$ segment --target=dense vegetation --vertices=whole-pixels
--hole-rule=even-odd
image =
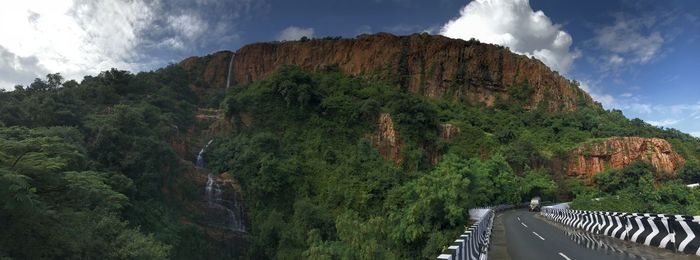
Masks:
[[[700,183],[700,169],[695,162],[688,163],[677,175],[670,175],[658,173],[652,165],[644,162],[637,162],[619,170],[610,170],[597,174],[593,179],[593,185],[589,187],[584,186],[580,183],[575,183],[577,196],[571,206],[577,209],[605,211],[676,214],[700,216],[700,189],[686,187],[686,183]]]
[[[402,258],[431,257],[467,223],[466,208],[503,203],[517,203],[539,194],[547,200],[570,196],[567,183],[572,181],[563,176],[560,162],[566,160],[566,152],[583,142],[605,137],[621,135],[655,136],[667,138],[688,154],[697,155],[698,141],[677,131],[654,128],[638,119],[628,120],[618,111],[604,111],[591,106],[569,113],[549,113],[543,110],[523,111],[521,102],[498,101],[494,109],[488,109],[461,99],[432,99],[404,93],[392,87],[344,76],[334,71],[309,73],[294,67],[284,67],[270,78],[230,92],[224,103],[227,115],[238,123],[240,113],[248,113],[253,120],[251,128],[238,125],[239,132],[234,137],[216,140],[210,158],[213,170],[232,172],[242,183],[253,224],[253,239],[248,256],[267,258],[293,258],[301,256],[317,259],[332,258]],[[372,147],[368,134],[375,132],[378,113],[390,113],[402,142],[403,163],[398,166],[381,158]],[[438,123],[448,122],[460,128],[460,132],[450,143],[437,136]],[[428,156],[433,149],[445,154],[439,164],[431,167]]]
[[[74,258],[97,259],[156,259],[207,256],[208,249],[202,233],[191,226],[181,224],[181,219],[189,216],[177,200],[162,192],[167,187],[180,191],[183,196],[194,198],[198,196],[198,188],[181,182],[182,166],[164,138],[192,123],[195,111],[196,97],[189,92],[187,74],[177,67],[172,66],[158,71],[133,75],[124,71],[111,70],[94,77],[87,77],[80,83],[73,81],[63,82],[59,74],[49,74],[46,80],[37,80],[27,87],[18,86],[13,92],[0,92],[0,230],[0,258],[4,256],[20,259],[53,259]]]
[[[517,84],[510,94],[518,100],[499,99],[492,109],[458,98],[430,99],[385,84],[343,75],[332,68],[313,72],[285,66],[265,80],[230,89],[221,103],[217,92],[200,99],[187,86],[192,83],[203,84],[175,65],[157,71],[135,74],[114,70],[76,82],[63,82],[57,73],[14,91],[0,93],[0,223],[0,258],[78,258],[205,259],[235,257],[255,259],[385,259],[432,258],[467,225],[469,207],[523,202],[536,194],[550,201],[578,196],[575,205],[586,208],[619,206],[611,200],[628,200],[630,210],[695,213],[695,193],[682,187],[682,182],[697,181],[700,141],[676,130],[655,128],[638,119],[627,120],[620,111],[586,107],[571,112],[549,113],[543,104],[528,112],[523,109],[529,98],[527,83]],[[213,242],[193,223],[197,213],[186,210],[186,202],[201,199],[201,188],[185,176],[182,162],[167,143],[168,137],[191,134],[197,107],[204,106],[220,107],[234,126],[218,134],[206,155],[209,169],[215,173],[228,172],[240,183],[250,223],[249,242],[243,252],[232,252]],[[565,176],[562,168],[568,151],[582,143],[611,136],[665,137],[689,162],[677,177],[657,174],[654,168],[641,164],[599,175],[591,188]],[[379,113],[390,113],[401,142],[401,165],[383,158],[371,140]],[[450,141],[439,138],[437,128],[446,122],[460,129]],[[647,191],[645,205],[632,201],[640,190]],[[431,155],[441,154],[438,164],[431,164]],[[591,200],[609,194],[609,200]],[[253,119],[249,126],[244,117]]]

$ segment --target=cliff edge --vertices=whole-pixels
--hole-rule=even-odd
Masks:
[[[296,65],[313,70],[337,69],[346,74],[381,81],[414,93],[437,98],[464,97],[471,102],[492,107],[499,98],[505,100],[516,99],[528,111],[542,106],[551,112],[573,110],[579,107],[588,105],[600,107],[591,97],[572,82],[550,69],[539,60],[510,52],[507,48],[495,45],[425,34],[415,34],[408,36],[395,36],[385,32],[372,35],[362,35],[352,39],[332,38],[282,42],[258,43],[247,45],[234,52],[222,51],[203,57],[192,57],[184,60],[179,64],[198,79],[195,88],[199,94],[202,88],[225,88],[229,70],[231,74],[230,86],[242,86],[252,81],[265,79],[277,68],[283,65]]]

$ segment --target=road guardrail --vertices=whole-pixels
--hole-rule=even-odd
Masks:
[[[466,228],[464,232],[436,258],[440,260],[470,260],[487,259],[488,255],[488,250],[490,243],[491,230],[492,230],[495,213],[504,210],[513,208],[513,205],[498,205],[498,206],[470,209],[470,214],[473,215],[478,215],[477,221],[470,226]],[[473,211],[476,214],[471,214]]]
[[[575,228],[620,239],[655,247],[664,248],[678,252],[700,255],[700,216],[691,216],[662,214],[640,213],[608,212],[574,210],[543,207],[540,214],[546,218]]]

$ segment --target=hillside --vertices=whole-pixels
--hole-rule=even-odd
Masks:
[[[219,52],[206,57],[192,57],[181,62],[182,67],[194,73],[203,83],[198,87],[225,88],[229,66],[231,70],[232,85],[244,85],[253,81],[268,78],[280,65],[296,65],[305,69],[316,70],[335,68],[347,75],[359,76],[393,85],[413,93],[436,98],[467,98],[470,102],[484,104],[492,108],[497,99],[516,99],[523,103],[524,109],[532,110],[542,105],[549,111],[569,111],[585,105],[596,106],[590,96],[573,83],[550,69],[538,60],[515,54],[500,46],[425,34],[415,34],[408,36],[396,36],[385,33],[362,35],[354,39],[330,38],[299,41],[249,44],[234,52]]]
[[[251,44],[233,52],[225,51],[191,59],[154,71],[134,74],[114,69],[77,81],[65,81],[56,73],[10,92],[0,92],[0,224],[0,257],[23,259],[47,258],[246,259],[413,259],[434,257],[467,224],[469,207],[521,202],[538,195],[547,200],[576,200],[582,207],[692,214],[700,212],[700,191],[685,189],[684,182],[700,182],[700,140],[673,129],[656,128],[638,119],[628,119],[618,110],[605,111],[573,82],[553,72],[541,63],[498,46],[422,34],[402,36],[380,34],[348,39],[325,39]],[[598,204],[590,198],[611,197]],[[678,197],[678,203],[665,203]]]

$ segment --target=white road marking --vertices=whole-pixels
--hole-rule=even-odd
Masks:
[[[563,257],[563,258],[567,260],[571,260],[571,258],[570,258],[564,254],[560,252],[558,254]]]
[[[521,222],[520,224],[527,228],[529,227],[525,224]]]
[[[517,217],[518,220],[521,221],[520,217]]]
[[[535,232],[533,231],[532,233],[538,237],[542,240],[546,240],[544,238]]]

